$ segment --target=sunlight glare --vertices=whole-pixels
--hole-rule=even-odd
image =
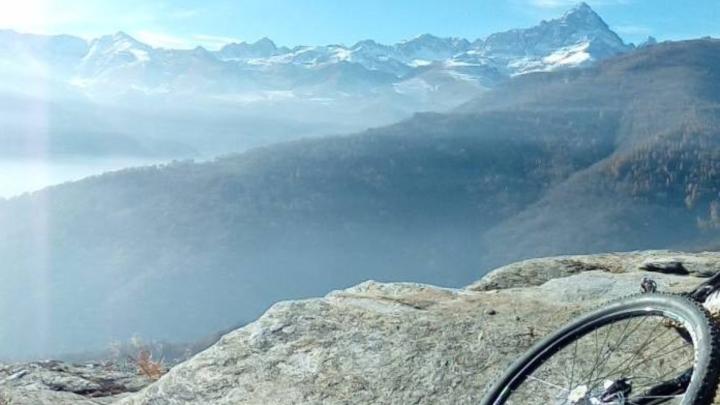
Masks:
[[[48,28],[47,26],[52,4],[50,0],[23,0],[21,1],[2,1],[0,4],[0,27],[14,29],[25,32],[46,32]]]

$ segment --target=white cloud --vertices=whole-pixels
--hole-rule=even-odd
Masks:
[[[12,29],[20,32],[44,34],[67,34],[76,35],[86,38],[92,38],[120,30],[129,31],[138,30],[144,27],[157,25],[159,4],[134,4],[134,0],[130,3],[121,7],[116,4],[100,1],[74,0],[0,0],[0,29]]]
[[[234,42],[240,42],[240,40],[236,38],[231,37],[210,35],[202,34],[196,34],[191,37],[192,41],[206,48],[211,50],[215,50],[219,49],[225,45]]]
[[[205,10],[192,8],[176,8],[163,1],[155,2],[144,2],[144,0],[129,0],[125,3],[79,0],[0,0],[0,29],[11,29],[19,32],[45,34],[70,34],[89,39],[121,30],[129,33],[139,40],[155,47],[179,49],[191,49],[199,45],[212,49],[217,49],[230,42],[236,42],[236,38],[202,34],[192,35],[178,32],[169,28],[186,23],[182,20],[190,20],[203,14]]]
[[[186,37],[168,34],[164,32],[144,30],[140,30],[129,33],[138,40],[154,47],[170,49],[192,49],[198,46],[202,46],[209,50],[217,50],[228,43],[241,41],[237,38],[202,34],[197,34]]]
[[[142,30],[140,31],[134,31],[129,33],[134,37],[140,41],[155,47],[173,49],[192,49],[198,45],[185,38],[180,37],[160,32],[152,31]]]
[[[0,27],[24,32],[47,33],[52,31],[59,25],[81,21],[89,16],[78,9],[59,7],[58,3],[51,0],[24,0],[22,1],[9,1],[0,3]]]

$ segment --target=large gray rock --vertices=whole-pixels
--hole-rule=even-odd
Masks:
[[[175,368],[153,385],[120,401],[123,405],[204,404],[463,404],[476,403],[495,376],[535,341],[578,314],[611,299],[639,291],[639,283],[643,276],[652,275],[663,291],[681,291],[690,289],[702,281],[697,277],[720,270],[720,255],[655,251],[539,259],[514,264],[498,270],[466,289],[453,290],[418,284],[370,282],[317,299],[278,303],[257,321],[225,336],[214,346]],[[679,262],[689,275],[668,274],[661,271],[678,269]],[[651,274],[641,269],[661,270]]]
[[[448,289],[418,284],[369,282],[316,299],[278,303],[254,323],[224,336],[216,345],[179,365],[154,384],[134,371],[108,364],[73,365],[54,361],[0,366],[0,404],[20,405],[119,404],[129,405],[198,404],[326,404],[377,403],[455,404],[476,403],[494,377],[531,344],[576,315],[613,298],[636,293],[642,276],[653,276],[662,291],[686,291],[699,284],[705,276],[720,271],[720,254],[653,251],[535,259],[504,266],[464,289]]]
[[[614,273],[630,272],[647,269],[672,272],[676,264],[680,263],[687,273],[703,277],[720,271],[720,253],[712,252],[689,253],[661,250],[656,251],[643,251],[589,255],[563,256],[544,258],[531,259],[514,263],[498,268],[467,288],[475,291],[519,287],[536,286],[556,278],[564,277],[586,271],[599,270]]]

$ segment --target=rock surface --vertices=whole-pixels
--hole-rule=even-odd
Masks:
[[[25,364],[17,364],[0,366],[0,405],[75,405],[108,404],[113,403],[132,392],[139,391],[151,382],[134,371],[123,370],[110,364],[87,364],[79,365],[63,363],[55,361],[48,361]]]
[[[0,366],[0,405],[93,404],[144,405],[201,404],[476,404],[493,378],[530,345],[571,318],[610,299],[638,292],[641,278],[650,274],[662,291],[684,291],[693,288],[707,276],[720,270],[720,253],[693,253],[651,251],[533,259],[501,267],[465,289],[448,289],[412,283],[378,283],[372,281],[316,299],[278,303],[256,322],[225,335],[217,344],[176,367],[154,384],[134,371],[107,364],[72,365],[53,361]]]
[[[377,403],[402,404],[469,404],[478,402],[487,386],[499,372],[535,341],[575,316],[610,299],[638,292],[641,277],[651,274],[661,291],[681,291],[690,289],[700,283],[702,277],[720,270],[720,254],[653,251],[527,260],[498,269],[478,282],[464,289],[445,289],[421,284],[367,282],[346,290],[333,292],[324,298],[278,303],[254,323],[226,335],[214,346],[173,369],[161,379],[140,392],[121,399],[120,404],[356,404]],[[690,274],[670,274],[678,264]],[[650,273],[644,269],[661,270]]]

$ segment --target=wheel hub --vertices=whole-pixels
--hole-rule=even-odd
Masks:
[[[579,385],[570,391],[566,399],[566,403],[573,405],[624,405],[632,390],[630,382],[626,379],[620,379],[615,381],[608,380],[604,383],[602,391],[591,392],[587,385]]]

